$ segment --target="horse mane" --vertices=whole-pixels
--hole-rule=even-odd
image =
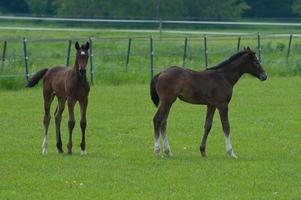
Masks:
[[[237,59],[246,53],[245,49],[244,51],[241,51],[231,56],[231,57],[215,66],[205,69],[207,70],[216,70],[222,68],[226,66],[230,63]]]

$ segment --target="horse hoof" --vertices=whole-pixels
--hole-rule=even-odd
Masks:
[[[164,152],[168,157],[172,157],[173,155],[171,151],[169,150],[164,150]]]
[[[42,152],[43,155],[47,155],[48,151],[47,149],[43,149]]]
[[[82,156],[86,156],[87,154],[86,150],[81,150],[81,154]]]
[[[237,159],[238,157],[233,153],[231,156],[230,154],[231,158]]]
[[[155,150],[154,148],[154,154],[158,156],[160,155],[160,148],[156,148]]]
[[[204,146],[200,146],[200,150],[202,157],[206,157],[205,147]]]
[[[233,150],[234,149],[231,149],[227,151],[227,152],[231,158],[237,159],[238,158],[235,154]]]

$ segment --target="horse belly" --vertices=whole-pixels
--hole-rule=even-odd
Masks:
[[[211,97],[206,93],[201,91],[197,92],[196,92],[188,94],[181,94],[177,97],[181,100],[188,103],[195,104],[209,104],[210,102]]]

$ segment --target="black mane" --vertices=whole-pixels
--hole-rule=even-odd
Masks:
[[[233,61],[240,57],[246,53],[246,51],[241,51],[233,55],[228,59],[222,62],[217,65],[206,69],[207,70],[214,70],[222,68],[226,66]]]

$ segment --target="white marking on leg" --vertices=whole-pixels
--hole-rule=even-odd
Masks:
[[[230,135],[229,136],[225,136],[225,138],[226,150],[229,155],[234,158],[238,158],[237,157],[234,152],[233,148],[231,144]]]
[[[230,137],[230,134],[229,136],[225,136],[226,152],[227,150],[227,152],[231,150],[232,148]]]
[[[154,143],[154,151],[158,156],[160,152],[160,138],[158,137],[159,138],[155,138]]]
[[[87,154],[86,150],[81,150],[81,155],[83,156],[87,155]]]
[[[42,150],[42,154],[46,155],[48,152],[48,135],[46,134],[43,141]]]

